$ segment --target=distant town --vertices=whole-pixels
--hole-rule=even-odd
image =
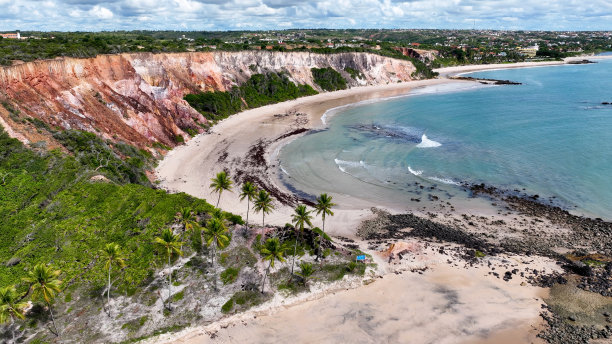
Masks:
[[[54,58],[59,56],[88,57],[103,54],[146,51],[153,52],[188,52],[222,50],[260,50],[283,51],[294,50],[327,53],[349,51],[368,51],[383,55],[416,59],[433,67],[462,64],[513,62],[554,59],[581,54],[612,50],[612,32],[606,31],[579,32],[563,31],[442,30],[408,29],[364,30],[293,29],[273,31],[212,31],[208,32],[154,31],[76,32],[35,32],[17,31],[0,33],[0,63],[6,65],[38,59]]]

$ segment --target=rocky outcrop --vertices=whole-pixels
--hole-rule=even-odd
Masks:
[[[317,88],[313,81],[310,69],[314,67],[332,67],[342,73],[350,86],[381,84],[410,80],[415,68],[410,62],[366,53],[316,54],[305,52],[277,52],[254,51],[250,52],[215,52],[155,54],[149,53],[110,55],[103,55],[87,59],[65,58],[27,63],[0,68],[0,100],[11,107],[12,112],[0,107],[0,115],[2,126],[15,137],[27,143],[46,141],[47,145],[55,146],[54,140],[41,123],[51,128],[84,130],[95,133],[107,139],[124,141],[144,147],[158,141],[170,147],[176,145],[178,134],[189,140],[186,129],[203,130],[198,124],[207,124],[206,119],[188,105],[182,98],[185,94],[207,90],[225,90],[248,79],[252,74],[268,71],[285,71],[292,80],[298,83],[305,83]],[[344,70],[347,66],[362,73],[363,79],[353,80]]]

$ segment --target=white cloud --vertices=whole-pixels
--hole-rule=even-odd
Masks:
[[[579,0],[542,0],[536,1],[514,0],[313,0],[309,1],[289,0],[52,0],[0,0],[0,30],[82,30],[159,29],[220,30],[238,28],[248,29],[301,28],[344,28],[471,28],[475,19],[479,28],[561,29],[565,30],[586,29],[612,30],[612,0],[593,0],[586,2]]]
[[[113,12],[112,12],[106,8],[97,5],[87,12],[90,14],[90,15],[101,19],[110,19],[114,17]]]

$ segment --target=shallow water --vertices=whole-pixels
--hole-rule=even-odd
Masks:
[[[426,204],[432,194],[445,200],[449,198],[461,199],[468,196],[456,185],[461,182],[490,184],[505,189],[517,189],[546,198],[553,197],[557,204],[591,215],[612,219],[612,105],[601,105],[603,101],[612,102],[612,60],[601,60],[598,64],[558,66],[478,72],[469,75],[497,79],[507,79],[524,83],[519,86],[479,86],[475,84],[445,85],[417,90],[410,96],[344,108],[326,115],[325,121],[330,128],[301,137],[282,149],[280,156],[284,180],[294,188],[312,194],[327,192],[349,195],[369,200],[376,204],[408,209]]]

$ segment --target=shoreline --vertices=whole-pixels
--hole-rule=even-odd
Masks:
[[[455,67],[442,70],[447,78],[414,81],[397,84],[358,87],[346,90],[326,93],[245,111],[227,118],[214,126],[209,134],[198,135],[185,145],[174,149],[160,163],[156,171],[162,187],[173,192],[184,192],[211,200],[215,199],[208,189],[209,179],[223,168],[228,169],[232,178],[238,171],[240,178],[249,173],[261,179],[265,188],[272,188],[293,198],[296,203],[299,199],[280,180],[278,155],[282,147],[310,130],[322,129],[326,126],[325,115],[341,107],[353,106],[365,101],[383,101],[390,98],[407,96],[417,88],[455,83],[473,84],[477,82],[447,79],[450,73],[466,73],[500,68],[499,64]],[[374,286],[388,291],[404,283],[415,283],[411,288],[418,288],[445,271],[445,285],[458,293],[462,284],[456,282],[471,276],[468,267],[446,266],[442,262],[449,259],[432,252],[422,253],[428,245],[434,245],[424,237],[396,237],[368,240],[357,237],[357,228],[367,220],[376,220],[378,215],[371,210],[371,203],[344,195],[333,194],[334,201],[342,206],[334,209],[335,215],[326,221],[326,231],[332,236],[356,239],[362,250],[377,255],[380,265],[377,272],[383,280],[370,284],[362,281],[340,293],[334,297],[357,297],[352,302],[366,302],[363,298]],[[155,338],[146,342],[189,343],[215,342],[214,338],[220,333],[219,342],[234,342],[238,338],[251,338],[271,335],[258,331],[260,327],[271,326],[265,319],[293,319],[293,312],[304,307],[312,311],[330,302],[331,288],[322,289],[282,305],[267,305],[263,308],[227,317],[207,325],[197,325],[176,333]],[[540,219],[538,214],[524,215],[526,211],[519,209],[502,214],[496,206],[461,214],[462,210],[425,214],[416,209],[410,211],[424,219],[428,216],[439,223],[456,226],[458,222],[471,235],[485,229],[491,239],[501,241],[515,238],[527,232],[525,241],[529,243],[530,235],[556,235],[561,226],[552,219]],[[522,293],[528,290],[533,293],[526,297],[537,301],[531,304],[522,304],[521,310],[527,312],[523,320],[497,325],[483,337],[463,337],[451,342],[471,342],[476,343],[495,338],[499,343],[513,343],[518,336],[526,342],[536,341],[533,325],[543,328],[544,322],[539,314],[545,289],[531,289],[522,278],[515,277]],[[238,191],[222,194],[220,205],[222,209],[245,216],[246,205],[238,200]],[[266,218],[266,225],[282,225],[290,221],[293,206],[277,203],[274,212]],[[524,262],[528,260],[547,271],[556,271],[550,258],[520,254],[514,260]],[[504,68],[522,68],[557,65],[564,65],[564,60],[542,63],[525,63],[500,66]],[[414,272],[415,260],[419,267],[425,267],[425,274],[413,273],[398,277],[394,276],[403,271]],[[499,280],[497,273],[491,271],[480,281],[484,284]],[[495,287],[506,293],[514,293],[512,285],[502,284]],[[263,162],[251,158],[254,152],[263,152],[265,158]],[[426,303],[420,312],[429,313],[435,305]],[[507,309],[488,305],[495,315]],[[529,251],[531,246],[516,245],[518,252]],[[410,249],[393,251],[395,246],[412,245]],[[391,275],[394,284],[381,284]],[[392,209],[383,209],[392,214],[405,213]],[[411,257],[409,262],[402,261],[402,253]],[[388,247],[392,250],[391,257],[383,252]],[[258,215],[249,218],[258,225]],[[399,263],[390,258],[399,253]],[[320,220],[316,218],[312,225],[319,226]],[[435,294],[422,297],[431,298],[440,297]],[[305,338],[296,336],[297,343]],[[333,314],[333,310],[327,310],[327,316]],[[346,329],[348,334],[356,329]],[[396,312],[407,312],[405,308]],[[518,300],[513,298],[511,305]]]

